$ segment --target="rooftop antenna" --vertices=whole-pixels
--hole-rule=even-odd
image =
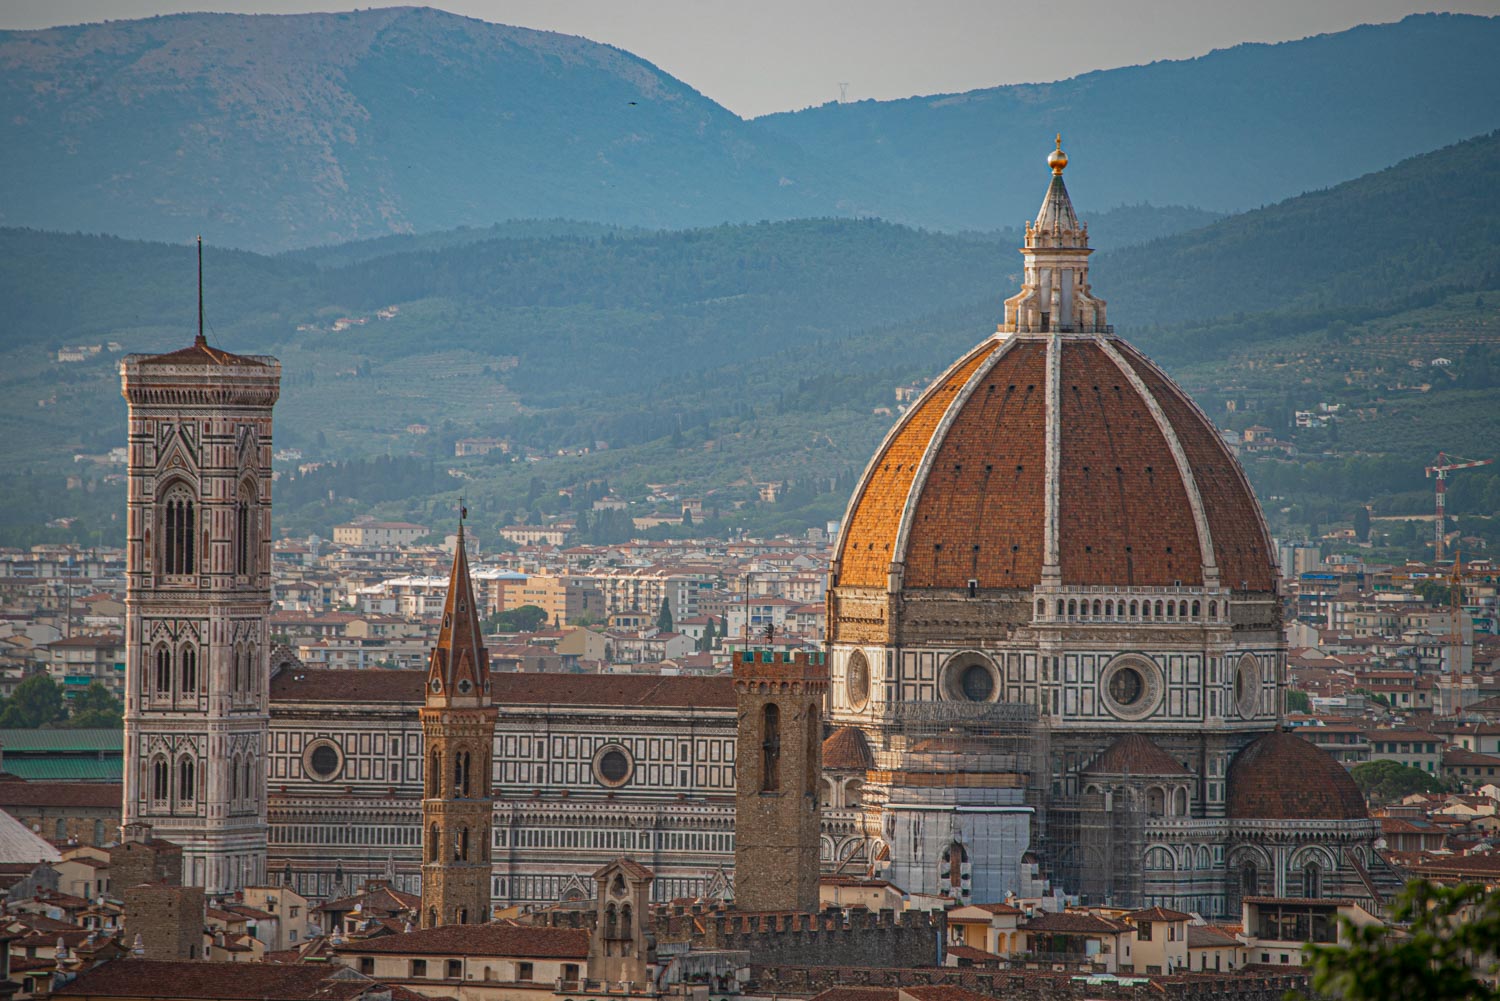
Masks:
[[[195,343],[199,346],[206,346],[204,331],[203,265],[202,239],[200,234],[197,238],[198,282],[198,329]]]

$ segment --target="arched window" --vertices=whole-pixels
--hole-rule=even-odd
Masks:
[[[172,659],[170,649],[164,644],[157,648],[155,658],[155,691],[158,696],[169,696],[171,691],[172,667]]]
[[[469,851],[469,827],[461,826],[457,829],[454,845],[453,861],[464,862],[468,861]]]
[[[179,760],[178,773],[178,798],[180,802],[191,802],[195,799],[196,785],[195,766],[193,760],[187,756]]]
[[[762,745],[762,791],[777,791],[780,787],[779,779],[780,745],[779,706],[774,703],[767,703],[763,708]]]
[[[1067,615],[1071,618],[1076,617],[1077,613],[1077,604],[1076,600],[1069,599],[1067,607]]]
[[[1152,787],[1148,792],[1148,814],[1152,816],[1163,816],[1165,813],[1165,796],[1163,790],[1158,787]]]
[[[1303,866],[1303,896],[1309,898],[1316,898],[1321,896],[1321,868],[1316,862],[1310,861]]]
[[[241,676],[243,649],[241,645],[236,644],[232,652],[231,661],[231,692],[236,695],[241,691],[242,685]]]
[[[181,694],[186,697],[194,695],[197,689],[196,654],[195,647],[190,644],[182,648],[180,673],[181,683]]]
[[[433,863],[440,861],[439,855],[440,849],[439,828],[434,822],[430,827],[428,843],[428,862]]]
[[[1171,619],[1176,617],[1176,601],[1168,601],[1166,604],[1166,618]]]
[[[805,719],[809,722],[805,729],[805,772],[804,795],[811,797],[817,797],[820,781],[821,739],[821,728],[812,724],[819,717],[819,706],[809,705]]]
[[[466,908],[460,907],[455,909],[455,919],[457,924],[466,924],[468,920],[468,912]]]
[[[428,927],[438,927],[437,913],[434,907],[429,907],[428,916]]]
[[[244,798],[253,802],[258,799],[256,787],[253,777],[254,773],[252,767],[254,760],[253,755],[247,754],[243,760],[242,765],[244,773],[241,786]]]
[[[620,915],[619,938],[628,941],[633,938],[632,917],[632,906],[627,903],[621,906]]]
[[[241,790],[240,786],[241,776],[240,756],[235,755],[232,760],[230,765],[231,773],[231,782],[232,800],[237,804],[241,797]]]
[[[844,805],[847,807],[856,807],[862,805],[862,799],[863,781],[858,779],[853,779],[847,784],[844,791]]]
[[[1201,617],[1201,603],[1197,600],[1193,600],[1191,607],[1191,614],[1194,619]]]
[[[1115,615],[1114,608],[1114,604],[1113,600],[1106,600],[1105,605],[1105,616],[1111,618]]]
[[[618,918],[616,908],[612,902],[606,905],[604,936],[609,939],[613,939],[618,937]]]
[[[235,571],[238,576],[252,575],[255,571],[256,537],[256,493],[254,481],[248,479],[241,484],[235,507]]]
[[[1036,612],[1037,616],[1041,616],[1045,614],[1045,603],[1044,599],[1038,599],[1036,605]]]
[[[1157,600],[1155,608],[1155,618],[1159,619],[1163,618],[1164,609],[1162,600]]]
[[[1101,600],[1095,599],[1093,603],[1092,614],[1096,617],[1101,616],[1103,606]]]
[[[1172,797],[1172,814],[1175,816],[1186,816],[1188,812],[1188,802],[1186,789],[1179,787],[1174,790]]]
[[[470,796],[470,753],[466,750],[461,750],[455,756],[455,795],[466,798]]]
[[[434,749],[431,753],[431,760],[426,783],[428,798],[438,797],[442,773],[440,752]]]
[[[170,793],[169,765],[165,756],[159,755],[152,760],[152,800],[159,802],[164,802],[168,800]]]
[[[1056,602],[1056,615],[1060,617],[1065,614],[1065,604],[1064,600],[1059,598]]]
[[[170,488],[165,492],[162,503],[163,523],[160,535],[161,545],[161,573],[178,576],[196,574],[195,544],[196,530],[196,502],[193,494],[185,485],[179,484]]]
[[[1129,607],[1129,615],[1133,618],[1138,615],[1138,605],[1137,601],[1131,600]]]

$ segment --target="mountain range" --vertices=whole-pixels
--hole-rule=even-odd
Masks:
[[[640,58],[587,39],[491,24],[421,7],[293,16],[194,14],[0,34],[0,224],[178,242],[200,231],[214,244],[269,251],[526,219],[566,218],[624,227],[671,228],[822,216],[879,217],[919,227],[981,231],[1013,228],[1036,210],[1031,175],[1056,131],[1065,131],[1084,210],[1134,205],[1151,236],[1342,181],[1500,125],[1500,18],[1431,14],[1278,45],[1242,45],[1193,59],[1087,73],[1052,82],[897,101],[838,104],[746,121]]]

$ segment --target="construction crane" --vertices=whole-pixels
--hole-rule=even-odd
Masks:
[[[1424,468],[1427,478],[1436,477],[1435,537],[1434,562],[1440,561],[1443,557],[1445,530],[1445,504],[1446,480],[1449,473],[1458,470],[1483,466],[1493,463],[1495,459],[1469,460],[1439,452],[1434,464]]]

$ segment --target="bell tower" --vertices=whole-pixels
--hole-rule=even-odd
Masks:
[[[741,910],[816,912],[819,908],[823,704],[829,685],[824,653],[748,651],[734,653],[733,680],[737,699],[736,796],[734,904]]]
[[[265,880],[267,840],[266,751],[268,729],[272,409],[279,396],[280,365],[275,358],[235,355],[210,346],[203,335],[201,240],[199,248],[199,334],[190,346],[164,355],[130,355],[121,362],[122,392],[128,404],[127,586],[123,825],[149,825],[153,833],[182,847],[182,882],[216,895]]]
[[[463,525],[461,520],[439,638],[431,656],[424,705],[420,712],[424,740],[425,792],[422,808],[424,833],[422,878],[421,927],[428,928],[457,924],[481,924],[490,920],[490,841],[493,818],[492,761],[496,710],[492,704],[488,664],[466,556]]]

